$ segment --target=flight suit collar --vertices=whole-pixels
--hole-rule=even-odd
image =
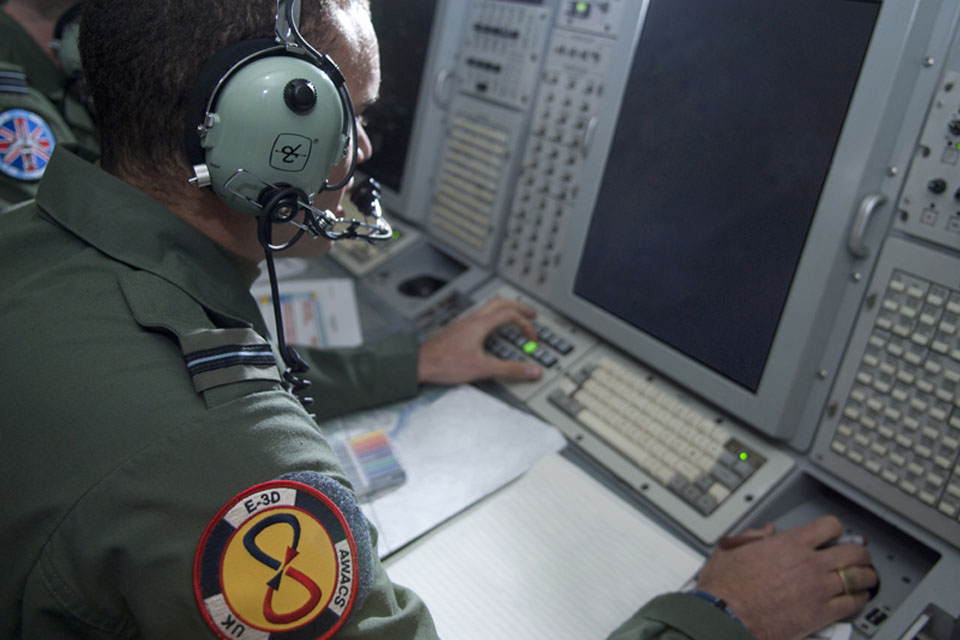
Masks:
[[[119,261],[155,274],[178,286],[205,307],[235,326],[253,326],[265,336],[267,332],[255,302],[249,294],[248,284],[233,260],[213,241],[178,217],[154,199],[76,155],[70,145],[57,145],[37,192],[37,204],[59,223],[100,251]]]

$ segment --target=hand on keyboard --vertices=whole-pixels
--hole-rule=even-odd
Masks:
[[[793,640],[803,638],[835,621],[852,615],[861,609],[869,599],[868,590],[877,584],[877,576],[870,564],[870,556],[865,546],[858,544],[839,544],[817,549],[837,538],[843,531],[840,521],[832,516],[825,516],[803,526],[775,534],[770,526],[729,539],[713,553],[698,577],[697,588],[722,599],[758,640]]]
[[[513,324],[520,328],[532,341],[538,338],[530,319],[536,316],[534,309],[523,303],[501,299],[495,299],[466,316],[455,321],[423,343],[420,348],[418,368],[418,380],[423,383],[458,384],[494,377],[533,381],[541,376],[541,367],[530,363],[498,360],[484,352],[484,343],[488,335],[500,326]]]

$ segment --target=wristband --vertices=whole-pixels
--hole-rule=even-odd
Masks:
[[[725,601],[707,592],[697,589],[692,589],[684,592],[686,594],[694,596],[704,600],[708,602],[728,615],[734,620],[742,625],[742,622],[727,605]]]

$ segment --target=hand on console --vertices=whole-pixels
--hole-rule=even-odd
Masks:
[[[530,321],[537,314],[533,308],[523,303],[498,298],[490,301],[464,317],[453,322],[419,346],[418,378],[421,383],[460,384],[495,377],[523,380],[535,380],[541,376],[541,368],[533,363],[502,361],[484,352],[484,341],[491,332],[504,325],[515,324],[530,340],[538,340],[537,335]]]
[[[725,601],[729,608],[758,640],[797,640],[858,611],[869,601],[868,591],[876,585],[878,579],[865,546],[860,544],[839,544],[824,546],[839,537],[844,529],[835,516],[824,516],[805,525],[776,534],[772,525],[724,540],[708,560],[698,578],[697,588]]]

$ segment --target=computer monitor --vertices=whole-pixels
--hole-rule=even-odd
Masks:
[[[614,72],[604,90],[623,97],[600,115],[575,216],[568,229],[558,278],[549,300],[581,324],[736,417],[774,437],[788,440],[817,373],[835,302],[855,260],[846,250],[850,223],[870,178],[870,158],[893,91],[890,80],[906,50],[890,44],[907,42],[917,22],[911,7],[866,0],[809,0],[801,3],[764,0],[649,0],[638,17],[638,31],[620,73]]]
[[[415,120],[434,22],[439,0],[372,0],[371,5],[372,20],[379,39],[382,78],[379,100],[364,113],[365,128],[371,140],[374,152],[371,158],[361,166],[361,171],[379,181],[385,191],[388,206],[398,201],[402,192],[415,124]]]

